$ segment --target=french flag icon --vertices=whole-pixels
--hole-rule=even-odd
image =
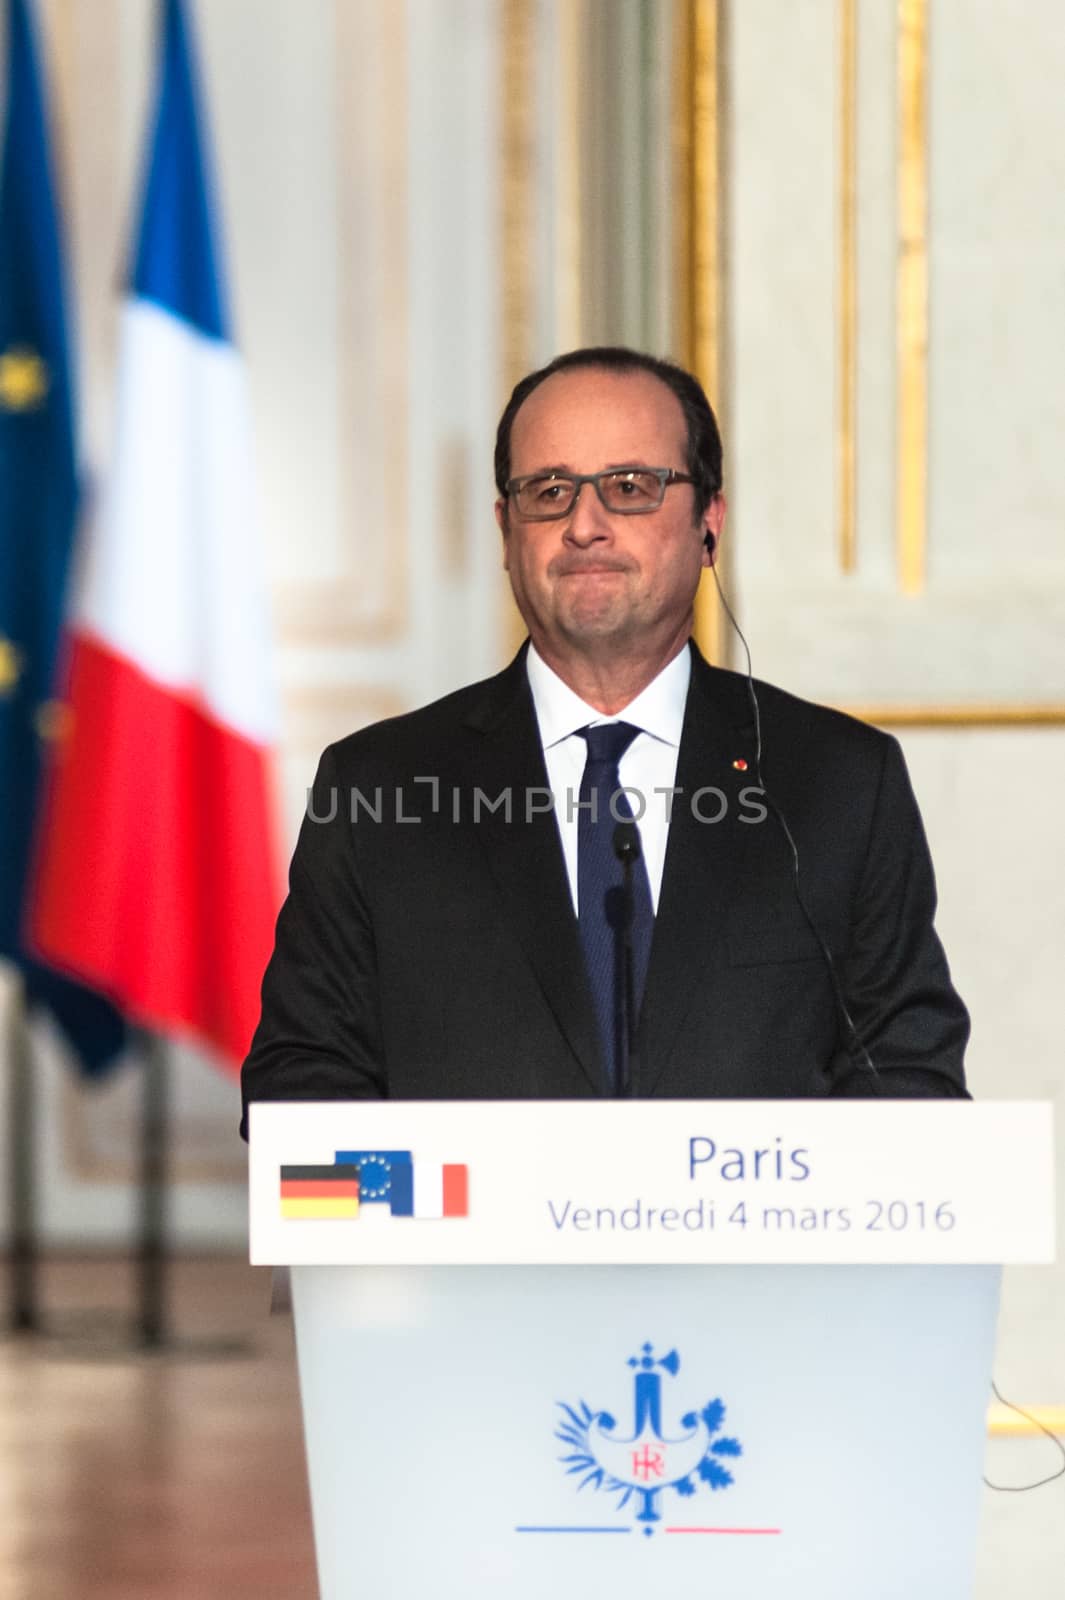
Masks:
[[[444,1164],[420,1161],[405,1166],[392,1168],[391,1201],[392,1215],[429,1219],[468,1216],[468,1167],[463,1164]]]

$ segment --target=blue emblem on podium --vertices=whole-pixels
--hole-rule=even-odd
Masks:
[[[652,1524],[662,1521],[661,1498],[666,1489],[686,1497],[694,1496],[700,1482],[712,1490],[727,1489],[735,1480],[726,1463],[742,1456],[740,1441],[722,1434],[726,1408],[720,1398],[713,1399],[697,1411],[686,1411],[676,1423],[663,1422],[663,1373],[676,1378],[681,1362],[675,1349],[657,1359],[649,1342],[627,1363],[634,1372],[632,1431],[626,1431],[609,1412],[592,1410],[582,1399],[574,1407],[559,1401],[562,1416],[555,1435],[568,1449],[559,1459],[570,1476],[579,1476],[578,1488],[589,1487],[615,1496],[618,1511],[632,1504],[639,1524]]]

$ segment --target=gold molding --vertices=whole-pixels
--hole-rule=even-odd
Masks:
[[[672,10],[671,69],[671,161],[673,194],[671,242],[672,252],[672,321],[674,349],[682,359],[690,353],[692,344],[692,304],[694,289],[691,261],[691,238],[693,222],[690,193],[692,131],[691,12],[690,0],[681,0]]]
[[[837,532],[840,569],[846,574],[856,570],[856,404],[857,382],[857,239],[856,210],[857,115],[856,92],[857,68],[857,0],[839,0],[838,212],[837,469]]]
[[[677,250],[677,330],[682,360],[698,377],[720,416],[723,367],[722,272],[722,111],[724,100],[723,65],[723,0],[681,0],[674,37],[674,154],[679,205],[675,243]],[[696,596],[694,636],[702,652],[714,663],[727,665],[727,629],[712,575],[705,571]]]
[[[342,647],[387,642],[400,636],[408,624],[408,402],[407,383],[409,315],[407,200],[409,171],[406,125],[408,90],[404,7],[390,5],[363,11],[340,0],[334,0],[336,101],[337,315],[338,341],[336,427],[338,518],[342,550],[342,570],[328,578],[290,582],[274,601],[279,630],[286,644]],[[350,93],[354,62],[381,80],[369,102],[375,114],[373,159],[379,202],[371,231],[379,257],[376,335],[368,342],[365,301],[355,295],[351,255],[353,244],[366,236],[366,216],[352,180],[352,163],[368,159],[366,129],[357,119],[365,113],[366,99]],[[353,480],[360,459],[350,442],[361,426],[359,398],[368,347],[376,356],[370,410],[389,490],[388,507],[365,505]],[[359,26],[370,16],[377,30],[372,67],[366,68],[367,41]]]
[[[1025,1436],[1042,1436],[1043,1428],[1057,1436],[1065,1436],[1065,1405],[1026,1405],[1021,1409],[1029,1415],[1024,1416],[1004,1404],[994,1403],[988,1407],[987,1429],[988,1435],[994,1437]]]
[[[898,0],[897,89],[897,165],[898,247],[896,283],[897,355],[897,560],[900,589],[906,595],[920,594],[925,587],[927,520],[927,448],[928,277],[927,240],[928,172],[927,70],[928,27],[927,0]]]
[[[557,14],[557,36],[554,42],[560,61],[558,121],[553,180],[556,225],[554,322],[556,351],[577,348],[583,343],[582,292],[583,243],[582,210],[584,195],[584,176],[581,142],[581,112],[583,103],[581,77],[585,57],[583,45],[585,20],[579,0],[567,0]],[[531,334],[528,357],[533,358]]]
[[[503,400],[532,365],[534,344],[535,189],[536,135],[530,65],[535,59],[535,0],[503,0],[501,27],[502,66],[500,74],[501,186],[501,270],[500,301]],[[503,638],[509,656],[525,638],[526,631],[505,577],[502,584]]]
[[[842,705],[836,708],[849,715],[881,727],[920,728],[978,728],[1065,727],[1065,704],[1005,703],[944,704],[924,706],[893,704]]]
[[[501,126],[502,146],[501,333],[503,390],[506,396],[529,367],[533,348],[535,235],[534,222],[535,125],[530,65],[535,59],[534,0],[503,0],[502,15]]]

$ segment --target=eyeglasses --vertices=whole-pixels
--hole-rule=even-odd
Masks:
[[[520,515],[528,520],[544,520],[559,519],[570,514],[583,484],[592,483],[604,508],[614,514],[634,515],[652,512],[662,505],[667,487],[676,483],[693,483],[693,478],[672,468],[640,468],[614,469],[592,474],[576,475],[558,472],[540,473],[510,480],[506,489]]]

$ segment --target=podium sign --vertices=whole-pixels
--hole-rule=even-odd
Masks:
[[[1052,1110],[1042,1103],[581,1101],[252,1105],[251,1112],[251,1261],[256,1264],[434,1264],[963,1263],[1046,1262],[1054,1260]]]
[[[365,1596],[581,1597],[591,1586],[624,1600],[652,1593],[788,1594],[792,1600],[967,1600],[971,1593],[999,1275],[995,1261],[1052,1258],[1051,1119],[1042,1105],[647,1103],[254,1106],[252,1113],[252,1259],[292,1263],[297,1342],[322,1600]]]

